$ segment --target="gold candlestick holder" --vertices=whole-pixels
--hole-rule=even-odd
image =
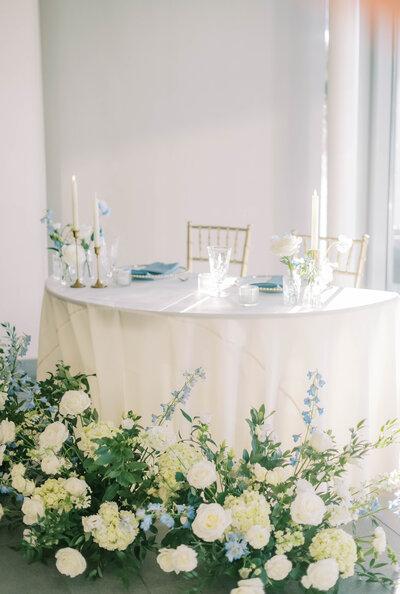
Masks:
[[[86,286],[80,281],[79,276],[79,264],[78,245],[79,229],[73,229],[73,235],[75,240],[76,256],[76,279],[75,283],[71,285],[71,288],[82,288]]]
[[[311,249],[311,255],[313,259],[317,264],[318,260],[318,251],[317,249],[313,249],[312,251]]]
[[[97,278],[96,283],[91,287],[94,288],[104,288],[107,286],[101,282],[100,279],[99,260],[100,248],[99,246],[95,246],[94,251],[95,251],[97,267]]]

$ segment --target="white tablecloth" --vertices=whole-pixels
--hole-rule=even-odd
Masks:
[[[282,305],[282,294],[260,294],[260,304],[251,308],[239,307],[236,286],[231,287],[228,298],[212,298],[198,293],[196,278],[184,282],[174,279],[136,282],[127,288],[73,289],[48,282],[45,289],[40,330],[39,377],[54,369],[57,361],[61,359],[72,367],[72,372],[96,373],[91,383],[94,400],[102,418],[118,423],[122,412],[131,409],[144,417],[144,424],[150,424],[151,412],[160,413],[160,403],[168,401],[170,392],[182,384],[182,372],[202,366],[206,370],[207,380],[196,385],[187,407],[189,413],[196,414],[203,410],[213,413],[212,427],[217,438],[224,439],[238,451],[248,443],[247,418],[251,406],[259,407],[264,402],[268,412],[276,411],[273,420],[274,427],[284,444],[291,445],[291,435],[304,429],[301,414],[308,384],[307,371],[318,368],[327,383],[320,394],[325,413],[319,419],[320,428],[332,428],[342,443],[348,436],[347,429],[365,417],[369,427],[364,436],[374,438],[385,419],[399,415],[400,388],[399,363],[399,295],[388,292],[334,288],[324,293],[324,307],[316,312]],[[397,461],[397,454],[386,455],[378,470],[393,468]]]

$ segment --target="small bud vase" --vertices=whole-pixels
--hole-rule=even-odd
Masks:
[[[294,270],[289,270],[283,277],[283,299],[284,305],[294,305],[299,304],[301,279],[298,273]]]
[[[302,304],[302,305],[311,309],[320,309],[322,306],[321,293],[322,295],[322,288],[318,278],[313,279],[315,280],[310,281],[304,290]]]

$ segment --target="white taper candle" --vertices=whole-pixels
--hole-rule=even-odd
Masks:
[[[315,189],[312,198],[312,214],[311,237],[311,250],[318,250],[319,236],[319,197]]]
[[[99,211],[97,194],[96,193],[93,202],[93,211],[94,233],[94,243],[95,247],[100,247],[100,236],[99,215]]]
[[[75,175],[72,178],[72,207],[73,225],[73,229],[78,230],[79,228],[79,223],[78,204],[78,200],[77,185]]]

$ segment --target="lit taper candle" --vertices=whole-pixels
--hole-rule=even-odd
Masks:
[[[93,212],[94,234],[94,243],[95,247],[100,247],[100,236],[99,215],[99,211],[97,194],[96,193],[93,202]]]
[[[78,199],[77,186],[75,174],[72,178],[72,205],[73,225],[73,229],[78,230],[79,228],[79,224],[78,203]]]
[[[318,251],[319,231],[319,197],[315,189],[312,198],[312,214],[311,237],[311,251]]]

